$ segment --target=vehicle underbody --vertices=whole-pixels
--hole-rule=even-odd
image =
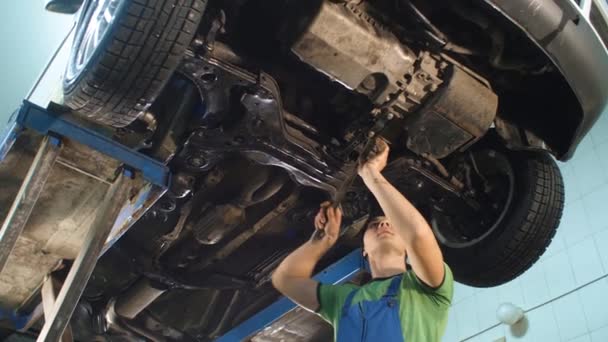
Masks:
[[[457,280],[477,286],[495,286],[514,278],[530,267],[546,246],[510,272],[471,259],[485,254],[477,247],[482,242],[499,240],[509,215],[513,215],[522,200],[518,173],[525,153],[550,153],[559,158],[566,154],[582,115],[578,101],[558,69],[519,29],[484,3],[476,1],[350,1],[234,0],[209,2],[192,42],[157,99],[141,99],[139,116],[124,125],[91,116],[97,121],[115,126],[115,138],[167,164],[173,173],[171,189],[120,239],[100,259],[72,321],[79,339],[137,340],[141,335],[151,340],[211,341],[279,298],[269,281],[271,273],[286,255],[309,238],[313,230],[312,219],[320,202],[330,199],[352,173],[366,142],[380,136],[389,142],[392,156],[384,174],[429,220]],[[360,180],[354,180],[341,204],[345,217],[338,245],[321,261],[320,269],[360,246],[360,233],[368,217],[376,213],[373,199]],[[558,223],[564,196],[555,195],[554,225]],[[65,208],[66,216],[74,217],[82,207]],[[561,178],[557,176],[550,185],[561,189]],[[550,241],[553,230],[544,237]]]

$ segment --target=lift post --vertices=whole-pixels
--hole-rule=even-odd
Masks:
[[[79,253],[73,264],[61,289],[49,317],[45,314],[45,324],[37,340],[39,342],[46,341],[50,342],[59,341],[65,330],[76,306],[92,273],[107,238],[119,215],[120,210],[127,199],[131,188],[129,181],[133,176],[132,172],[126,170],[121,172],[106,193],[92,225],[89,229]]]
[[[2,272],[19,236],[20,236],[35,204],[43,188],[55,162],[59,154],[61,146],[60,140],[51,136],[46,136],[43,140],[17,195],[9,211],[0,231],[0,273]]]

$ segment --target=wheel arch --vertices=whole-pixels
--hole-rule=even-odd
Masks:
[[[529,123],[515,122],[517,126],[529,130],[543,140],[557,158],[564,161],[570,159],[581,141],[605,109],[608,99],[608,84],[605,80],[605,76],[608,72],[608,52],[598,33],[572,1],[566,0],[543,1],[529,0],[478,0],[484,2],[505,17],[521,30],[552,62],[563,77],[562,84],[557,87],[564,89],[563,82],[568,85],[571,92],[567,99],[554,97],[541,105],[550,107],[551,103],[564,103],[573,112],[548,113],[544,122],[560,128],[558,121],[564,121],[559,130],[551,130],[530,126]],[[574,106],[575,100],[578,106]]]

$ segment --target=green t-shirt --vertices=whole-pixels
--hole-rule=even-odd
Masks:
[[[436,289],[432,288],[425,284],[410,270],[404,273],[398,297],[399,303],[399,314],[404,340],[408,342],[439,342],[446,328],[448,313],[453,294],[453,276],[449,267],[445,264],[445,274],[443,283]],[[352,304],[358,303],[364,300],[369,301],[378,300],[387,292],[391,279],[375,279],[361,287],[351,284],[336,285],[320,284],[317,289],[317,295],[320,306],[316,313],[330,323],[334,329],[334,341],[338,331],[338,324],[341,318],[342,308],[347,297],[350,292],[359,289],[358,293],[353,297]]]

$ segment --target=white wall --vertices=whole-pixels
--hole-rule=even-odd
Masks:
[[[27,0],[11,1],[5,0],[0,6],[0,63],[0,75],[2,75],[2,82],[0,86],[0,131],[10,115],[27,95],[44,68],[72,27],[73,21],[73,16],[53,13],[44,11],[44,0]]]
[[[532,268],[510,283],[495,288],[479,289],[457,284],[447,330],[444,338],[445,342],[461,341],[490,342],[505,336],[507,341],[544,341],[608,342],[608,203],[608,133],[608,112],[605,112],[590,134],[585,139],[571,161],[560,164],[566,188],[566,204],[561,224],[552,243],[546,252]],[[495,312],[501,302],[511,302],[527,310],[527,331],[520,337],[524,324],[513,330],[503,325],[498,325]]]

